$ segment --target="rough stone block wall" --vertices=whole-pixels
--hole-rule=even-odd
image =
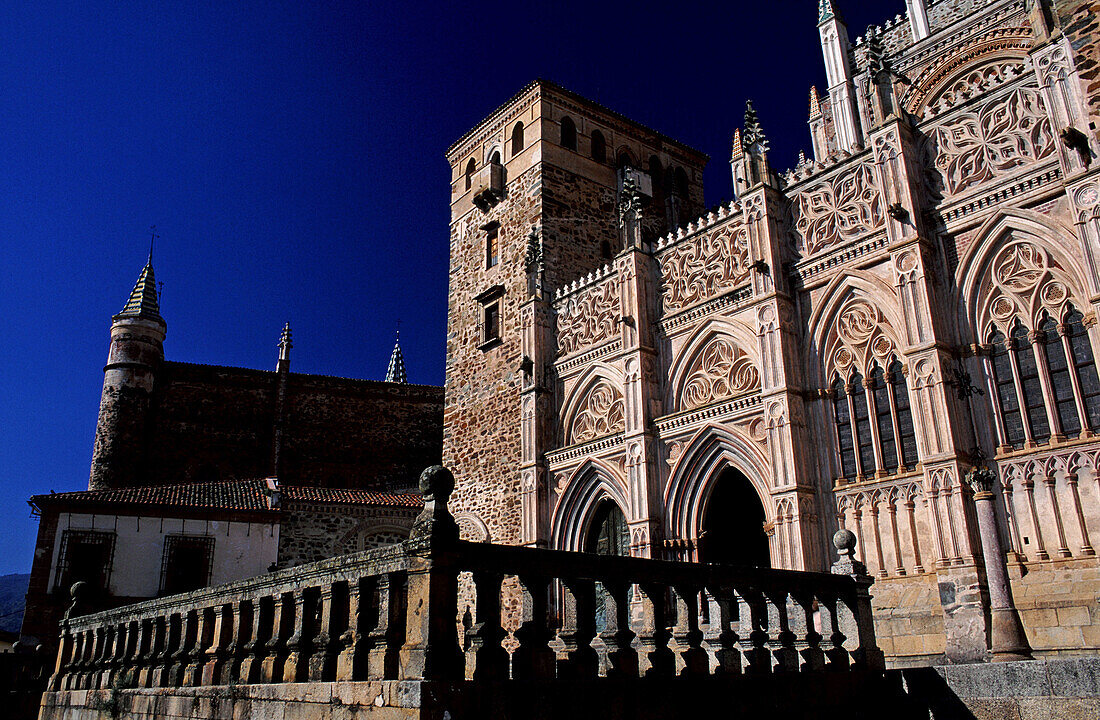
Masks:
[[[1010,566],[1014,599],[1032,649],[1046,656],[1100,652],[1100,560],[1092,557],[1088,558],[1058,560],[1045,563],[1029,563],[1025,566]]]
[[[1093,0],[1055,0],[1055,10],[1058,24],[1068,38],[1075,53],[1074,62],[1081,78],[1089,113],[1093,120],[1100,116],[1100,3]],[[1097,128],[1093,126],[1094,139]]]
[[[357,538],[378,532],[402,529],[407,535],[417,514],[417,510],[410,508],[361,507],[341,505],[315,506],[293,503],[286,506],[286,515],[280,526],[278,564],[280,569],[326,559],[357,551]]]
[[[56,648],[58,641],[58,625],[62,612],[61,602],[57,599],[49,599],[52,550],[55,544],[58,525],[58,514],[52,513],[43,516],[40,520],[34,553],[31,576],[28,584],[27,597],[38,599],[27,603],[22,623],[20,635],[37,638],[49,648]]]
[[[892,666],[905,667],[912,663],[926,664],[943,660],[946,643],[945,638],[943,616],[940,606],[936,573],[928,573],[917,576],[877,579],[872,588],[876,638]]]

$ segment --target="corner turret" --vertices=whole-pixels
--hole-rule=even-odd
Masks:
[[[151,396],[155,385],[156,373],[164,357],[163,344],[166,334],[166,324],[161,314],[151,255],[143,269],[122,311],[112,318],[111,337],[95,439],[89,483],[89,490],[130,486],[142,483],[144,466],[143,448]]]
[[[399,330],[388,366],[385,378],[385,382],[389,382],[403,384],[407,384],[407,375],[402,353],[399,342]]]
[[[746,103],[743,130],[735,131],[731,159],[734,188],[734,197],[740,199],[744,193],[760,184],[778,188],[778,180],[767,159],[770,143],[763,130],[751,100]]]
[[[832,0],[819,0],[819,30],[828,86],[830,102],[832,109],[834,130],[839,149],[850,152],[862,147],[863,139],[856,108],[854,84],[849,55],[850,51],[848,31]]]

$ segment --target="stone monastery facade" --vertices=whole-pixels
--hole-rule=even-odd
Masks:
[[[985,658],[988,642],[990,564],[1007,566],[1011,596],[1037,655],[1100,650],[1100,572],[1094,543],[1100,542],[1100,327],[1100,180],[1095,3],[1011,0],[908,0],[905,13],[852,43],[832,0],[820,1],[819,26],[829,88],[810,92],[809,128],[815,154],[782,174],[768,160],[768,142],[752,109],[734,139],[730,161],[736,199],[704,212],[701,153],[543,80],[530,84],[451,147],[452,209],[443,461],[458,478],[452,506],[465,536],[500,543],[706,561],[747,557],[775,567],[820,571],[832,561],[831,535],[841,526],[857,533],[861,558],[878,577],[873,589],[879,643],[896,664]],[[968,473],[983,466],[995,472],[996,516],[1003,559],[984,556]]]

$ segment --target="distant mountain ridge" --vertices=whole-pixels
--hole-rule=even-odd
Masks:
[[[26,592],[28,588],[30,573],[26,574],[12,574],[0,576],[0,630],[12,632],[19,632],[22,623]]]

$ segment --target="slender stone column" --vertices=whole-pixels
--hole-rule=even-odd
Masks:
[[[1031,650],[1014,603],[1008,579],[1007,566],[997,530],[992,489],[996,478],[993,472],[985,468],[974,468],[965,476],[973,491],[973,497],[981,539],[990,601],[991,626],[990,641],[993,661],[1009,661],[1031,659]]]

